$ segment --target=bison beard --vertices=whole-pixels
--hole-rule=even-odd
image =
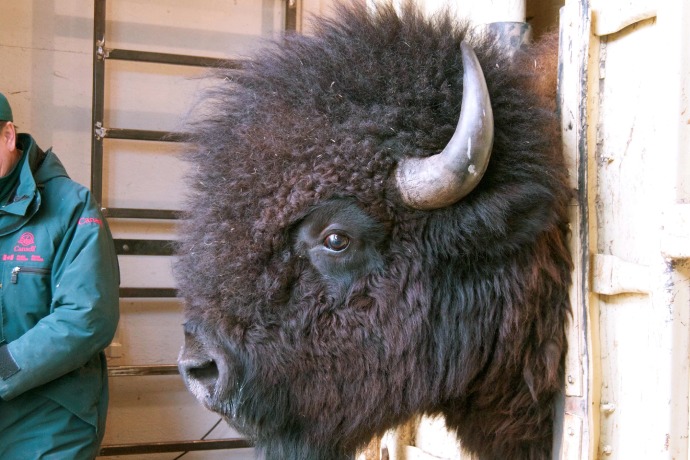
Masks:
[[[180,355],[180,370],[189,388],[205,406],[223,415],[231,425],[250,437],[267,459],[349,459],[373,437],[417,414],[441,414],[467,450],[484,459],[550,459],[554,400],[562,389],[571,262],[566,246],[568,191],[548,76],[539,69],[541,57],[528,47],[509,59],[492,40],[469,36],[466,27],[445,16],[426,19],[409,4],[400,12],[386,5],[372,12],[358,5],[339,10],[338,20],[319,20],[314,37],[290,36],[259,54],[240,70],[219,70],[220,82],[205,92],[196,109],[190,137],[190,193],[175,273],[185,305],[185,345]],[[486,172],[474,189],[454,204],[431,210],[409,207],[398,188],[395,169],[407,158],[426,158],[441,151],[454,133],[463,95],[463,63],[460,51],[463,40],[471,44],[483,69],[494,118],[493,148]]]

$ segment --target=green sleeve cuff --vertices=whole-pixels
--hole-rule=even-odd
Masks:
[[[0,348],[0,379],[5,380],[17,373],[20,369],[12,356],[9,351],[7,345],[2,345]]]

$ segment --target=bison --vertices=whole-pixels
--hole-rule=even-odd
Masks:
[[[442,415],[465,449],[484,460],[551,459],[555,399],[562,392],[571,267],[568,239],[567,207],[571,197],[560,144],[549,69],[536,47],[523,47],[511,56],[492,36],[472,34],[470,28],[447,15],[426,16],[413,6],[368,8],[363,2],[341,7],[335,19],[318,19],[313,36],[289,35],[258,52],[240,69],[218,69],[218,82],[204,90],[189,119],[189,189],[174,272],[185,310],[185,341],[178,364],[186,385],[201,403],[250,439],[266,459],[349,460],[372,438],[418,414]]]

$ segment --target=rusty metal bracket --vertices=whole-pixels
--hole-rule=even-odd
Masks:
[[[597,2],[592,9],[592,29],[595,36],[602,36],[612,34],[619,31],[628,26],[633,24],[656,16],[658,0],[611,0],[603,2]]]
[[[596,254],[592,256],[592,291],[598,294],[611,295],[630,293],[650,293],[652,290],[650,279],[651,272],[649,266],[633,263],[612,255]]]

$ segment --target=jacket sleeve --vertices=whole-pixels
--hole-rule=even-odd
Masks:
[[[50,313],[20,337],[6,345],[6,350],[0,350],[0,364],[10,376],[0,380],[0,398],[10,399],[79,368],[107,346],[113,338],[119,318],[119,269],[111,235],[106,222],[88,192],[82,190],[83,205],[76,209],[70,221],[70,226],[55,255],[52,271],[52,301]]]

